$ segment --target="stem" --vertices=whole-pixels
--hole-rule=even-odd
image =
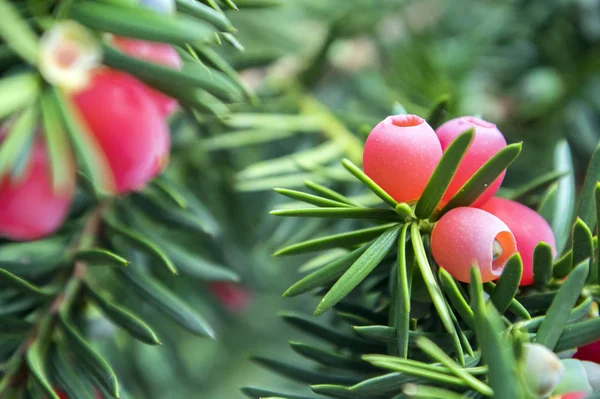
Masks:
[[[11,357],[6,364],[6,372],[0,381],[0,398],[4,398],[7,389],[22,382],[27,372],[24,360],[26,353],[36,341],[43,341],[51,336],[52,328],[59,312],[68,312],[76,298],[82,283],[87,267],[83,261],[77,261],[74,265],[71,275],[67,277],[63,287],[45,309],[39,311],[33,326],[29,334]],[[90,215],[81,233],[73,242],[70,248],[72,252],[89,248],[93,245],[101,225],[101,216],[106,204],[103,203],[89,213]]]

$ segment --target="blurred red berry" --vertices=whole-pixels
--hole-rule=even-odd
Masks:
[[[550,226],[543,217],[533,210],[517,202],[507,199],[497,197],[493,197],[480,208],[496,216],[506,224],[514,235],[517,245],[517,249],[521,256],[523,264],[523,273],[520,285],[525,286],[533,283],[533,253],[535,248],[540,241],[547,243],[552,247],[553,255],[556,256],[557,252],[554,235]]]
[[[69,398],[66,393],[63,392],[57,389],[54,389],[54,391],[60,399],[69,399]]]
[[[103,151],[112,170],[117,192],[124,193],[139,189],[163,170],[168,160],[170,147],[170,135],[167,125],[143,84],[128,74],[108,69],[100,69],[94,72],[90,86],[73,97],[75,103],[87,125]]]
[[[235,283],[221,282],[213,282],[208,284],[208,288],[212,293],[221,303],[226,308],[232,312],[241,312],[245,310],[251,301],[252,297],[251,293],[246,289],[240,285]]]
[[[434,131],[425,120],[415,115],[398,115],[388,117],[377,125],[370,133],[365,144],[363,156],[363,167],[366,174],[397,201],[402,202],[411,202],[417,200],[421,195],[426,185],[442,155],[442,148]]]
[[[479,168],[494,155],[502,149],[506,147],[506,142],[504,137],[494,124],[474,117],[464,116],[446,122],[437,129],[436,132],[444,152],[455,138],[467,130],[473,128],[474,130],[474,137],[469,147],[460,164],[458,169],[442,199],[442,203],[447,203]],[[473,206],[481,205],[491,198],[500,186],[504,178],[505,172],[503,172],[474,203]]]
[[[452,210],[445,214],[435,225],[431,237],[431,251],[436,262],[458,280],[464,282],[470,282],[470,271],[473,266],[477,266],[480,270],[483,282],[489,282],[500,276],[507,261],[517,250],[515,238],[505,223],[495,216],[478,208],[460,207]]]
[[[163,43],[145,41],[123,37],[114,37],[113,42],[118,49],[131,56],[137,58],[163,66],[179,70],[183,67],[181,58],[177,52],[171,45]],[[147,87],[162,114],[166,117],[172,114],[177,108],[177,100],[149,87]]]
[[[560,396],[556,397],[556,399],[583,399],[588,397],[589,395],[589,393],[583,392],[569,392],[571,393],[564,394]]]
[[[580,347],[579,347],[573,358],[585,361],[588,361],[596,363],[600,363],[600,340],[588,344]]]
[[[26,241],[38,239],[51,234],[61,226],[67,214],[74,194],[75,182],[75,170],[72,171],[71,181],[59,191],[55,191],[52,184],[51,173],[46,147],[41,140],[35,140],[22,177],[15,179],[8,173],[0,177],[0,236],[17,241]]]

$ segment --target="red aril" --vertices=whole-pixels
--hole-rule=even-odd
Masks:
[[[181,58],[175,49],[169,44],[139,40],[123,37],[113,37],[113,43],[118,49],[130,56],[160,65],[178,70],[182,68],[182,62]],[[177,107],[177,100],[163,93],[149,87],[148,89],[162,114],[167,117],[173,113]]]
[[[117,193],[123,193],[137,190],[162,171],[168,160],[170,145],[170,136],[168,128],[154,101],[149,95],[146,86],[128,74],[108,69],[99,69],[93,72],[91,83],[87,89],[76,94],[73,98],[75,104],[87,126],[103,151],[112,171]]]
[[[26,164],[24,174],[17,180],[8,173],[0,177],[0,236],[17,241],[28,241],[38,239],[51,234],[61,226],[68,212],[74,193],[75,174],[73,168],[71,184],[64,187],[58,192],[53,190],[50,167],[46,148],[41,140],[36,139]]]

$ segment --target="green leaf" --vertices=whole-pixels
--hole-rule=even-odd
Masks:
[[[299,191],[291,190],[280,188],[274,188],[274,192],[275,191],[280,194],[293,199],[317,206],[322,207],[350,207],[350,205],[344,203],[313,195],[305,193]]]
[[[441,159],[429,180],[416,206],[415,211],[416,216],[421,219],[426,219],[432,215],[446,191],[473,139],[474,135],[474,129],[469,129],[454,139],[450,145],[444,152]]]
[[[68,190],[73,185],[74,173],[74,168],[73,161],[71,157],[72,153],[65,125],[53,95],[51,91],[45,91],[41,97],[41,106],[45,140],[48,152],[52,174],[53,189],[57,192]]]
[[[533,275],[534,285],[539,289],[544,288],[552,276],[553,259],[554,257],[552,247],[548,244],[544,242],[540,242],[534,249],[533,260]]]
[[[342,256],[305,277],[286,290],[283,295],[285,297],[291,297],[299,295],[313,289],[324,285],[340,277],[370,246],[370,243],[362,246]]]
[[[508,309],[518,290],[523,271],[523,267],[520,254],[518,252],[509,258],[490,298],[490,299],[500,314],[501,315]]]
[[[161,249],[148,239],[136,231],[131,229],[108,217],[104,219],[109,231],[123,238],[131,245],[146,251],[154,258],[166,267],[170,271],[174,274],[177,274],[177,270],[175,266],[166,254]]]
[[[354,352],[376,352],[384,349],[383,345],[369,341],[357,336],[349,335],[341,331],[337,328],[327,326],[317,322],[313,318],[296,312],[287,311],[285,312],[279,312],[279,315],[284,321],[301,330],[338,347],[344,347],[350,349]]]
[[[259,388],[251,387],[244,387],[240,389],[245,395],[251,398],[256,399],[278,397],[289,399],[319,399],[313,396],[302,396],[283,393],[278,392]]]
[[[507,195],[506,197],[515,201],[518,201],[535,192],[541,190],[546,187],[553,184],[560,178],[566,175],[564,172],[552,171],[537,177],[526,183],[514,190],[510,191],[510,195]]]
[[[335,371],[331,369],[325,370],[314,370],[308,369],[267,357],[259,356],[252,356],[251,360],[277,373],[297,381],[310,384],[342,384],[346,385],[358,383],[359,379],[358,378],[345,375],[331,374]]]
[[[75,260],[83,261],[87,263],[92,266],[97,265],[101,265],[118,266],[120,267],[129,265],[129,261],[118,255],[114,253],[104,249],[100,248],[91,248],[93,249],[81,250],[77,251],[73,256]]]
[[[325,366],[360,371],[373,371],[373,368],[371,367],[359,357],[343,354],[329,350],[322,349],[309,344],[298,342],[290,342],[290,346],[294,351],[302,356]]]
[[[450,314],[451,310],[443,295],[430,266],[424,246],[418,224],[414,222],[411,226],[411,239],[417,262],[425,284],[438,314],[446,330],[454,339],[457,353],[461,359],[463,358],[462,349],[457,332]]]
[[[442,287],[454,309],[469,328],[474,329],[474,325],[473,312],[455,281],[453,277],[443,268],[439,268],[438,275]]]
[[[342,165],[355,177],[375,194],[379,197],[386,203],[395,209],[398,202],[395,200],[386,192],[380,187],[369,177],[353,163],[348,159],[342,159]]]
[[[435,129],[441,125],[443,121],[445,112],[447,114],[447,110],[450,104],[450,96],[447,94],[441,96],[436,100],[435,105],[426,119],[428,123],[431,127]]]
[[[376,208],[372,209],[368,208],[307,208],[305,209],[297,209],[275,210],[269,212],[273,215],[280,216],[305,217],[332,218],[370,219],[389,221],[398,221],[399,219],[397,214],[393,210]]]
[[[103,47],[105,57],[104,60],[107,65],[128,72],[148,84],[176,98],[182,97],[185,101],[190,95],[190,90],[197,88],[203,89],[220,99],[237,101],[241,100],[241,92],[226,75],[218,71],[207,68],[194,61],[186,62],[181,70],[163,66],[129,56],[106,44]]]
[[[235,34],[236,30],[231,23],[223,13],[219,12],[208,6],[194,0],[176,0],[177,9],[183,12],[210,23],[222,31],[227,31]]]
[[[275,252],[274,256],[292,255],[339,247],[350,247],[367,242],[376,238],[383,234],[386,230],[397,225],[396,222],[379,226],[358,230],[346,233],[337,234],[306,241],[288,246]]]
[[[70,136],[71,142],[76,152],[77,158],[81,163],[85,172],[87,173],[96,191],[103,193],[112,192],[114,185],[112,172],[103,151],[99,146],[95,138],[77,112],[70,100],[57,90],[53,88],[53,92],[65,125]]]
[[[518,398],[522,397],[518,376],[516,375],[515,360],[511,345],[506,335],[500,334],[504,331],[500,316],[493,306],[486,306],[484,301],[479,268],[473,267],[471,271],[470,293],[471,299],[471,305],[473,310],[477,337],[481,347],[482,358],[488,366],[489,370],[488,378],[490,385],[494,392],[494,397],[501,399]]]
[[[88,284],[87,287],[88,291],[96,304],[100,307],[105,315],[113,322],[125,330],[134,337],[145,343],[152,345],[157,345],[161,343],[152,329],[142,320],[128,309],[116,305],[108,300],[102,295]]]
[[[311,385],[310,387],[312,391],[318,394],[323,395],[327,397],[343,399],[357,399],[361,396],[351,392],[350,392],[346,386],[330,384],[319,384],[315,385]]]
[[[560,178],[557,182],[556,188],[553,195],[546,199],[545,203],[541,204],[540,209],[541,213],[550,224],[555,236],[558,253],[562,252],[569,240],[575,203],[575,182],[571,152],[567,142],[563,140],[558,143],[555,149],[554,156],[554,169],[558,172],[565,174],[565,176]]]
[[[323,314],[330,309],[347,295],[362,282],[390,251],[398,237],[401,225],[392,226],[378,238],[367,249],[338,280],[321,300],[315,311],[315,316]]]
[[[214,34],[216,30],[206,22],[186,15],[178,14],[176,18],[156,13],[146,9],[130,7],[122,7],[100,2],[74,2],[70,8],[70,16],[80,23],[92,29],[144,40],[180,44],[189,43],[205,43],[214,42]]]
[[[37,97],[39,93],[41,85],[41,81],[37,75],[33,73],[26,72],[2,77],[0,80],[0,92],[3,94],[0,97],[0,119],[4,119],[14,112],[32,103]]]
[[[594,238],[594,260],[592,268],[590,271],[590,275],[596,276],[596,280],[593,280],[592,283],[596,283],[600,282],[600,247],[597,242],[598,238],[598,231],[600,231],[600,214],[600,182],[596,184],[595,194],[596,210],[597,226],[596,230],[597,234]]]
[[[13,243],[5,243],[0,246],[0,267],[11,273],[23,276],[34,276],[45,273],[50,272],[58,267],[63,259],[67,248],[67,241],[62,237],[56,236],[40,240],[27,242]]]
[[[50,372],[57,385],[66,393],[69,399],[97,399],[90,384],[88,384],[84,376],[81,375],[74,370],[69,363],[66,357],[66,348],[54,348],[50,357],[49,366],[51,367]]]
[[[526,319],[530,319],[531,317],[528,311],[518,299],[514,298],[510,302],[508,307],[508,311],[521,318]],[[484,290],[487,294],[492,295],[497,285],[493,282],[487,282],[482,285]],[[531,297],[531,296],[525,296],[519,299],[527,299]],[[537,294],[533,294],[532,296],[538,295]]]
[[[585,180],[580,195],[579,201],[577,205],[577,211],[576,215],[588,226],[592,229],[596,226],[595,202],[594,193],[596,189],[597,183],[600,179],[600,143],[596,148],[591,159],[585,176]]]
[[[316,269],[319,269],[333,261],[334,261],[350,252],[349,250],[340,248],[334,248],[323,253],[315,256],[302,265],[298,268],[298,272],[303,273],[313,271]]]
[[[65,336],[69,342],[70,346],[77,357],[79,363],[86,371],[92,375],[97,382],[115,398],[119,398],[119,388],[117,378],[110,366],[86,341],[75,328],[68,319],[66,315],[61,313],[59,318],[62,325]]]
[[[240,280],[239,275],[234,271],[222,265],[207,259],[196,253],[190,251],[172,241],[163,238],[161,241],[162,248],[180,271],[185,275],[211,281],[227,281],[236,282]]]
[[[325,197],[335,201],[345,203],[349,205],[359,207],[357,206],[361,206],[348,198],[337,192],[315,182],[307,180],[308,181],[304,181],[304,185],[308,188]]]
[[[585,284],[589,269],[589,259],[582,262],[575,267],[559,290],[546,313],[546,317],[540,326],[536,336],[536,342],[545,346],[552,350],[556,345],[572,310]]]
[[[46,288],[41,288],[11,273],[3,269],[0,269],[0,284],[11,287],[23,293],[37,297],[42,298],[46,298],[50,297],[54,294],[53,290]]]
[[[521,152],[522,143],[515,143],[509,145],[497,153],[491,158],[476,172],[470,178],[452,198],[444,208],[441,213],[443,214],[454,208],[464,206],[468,206],[475,202],[479,197],[487,188],[491,184],[505,171]]]
[[[565,326],[562,332],[554,350],[558,353],[570,349],[576,348],[597,341],[600,337],[600,318],[594,318]]]
[[[208,46],[195,45],[194,49],[201,57],[206,62],[213,67],[221,71],[232,80],[240,90],[242,90],[251,103],[257,103],[256,95],[254,93],[244,82],[240,77],[235,69],[230,65],[228,61],[223,58],[214,50]]]
[[[8,171],[13,176],[21,175],[18,170],[22,172],[27,169],[24,167],[29,164],[31,150],[34,139],[36,127],[37,108],[33,106],[26,108],[14,121],[0,147],[0,177],[4,176]]]
[[[426,399],[431,398],[437,399],[441,398],[448,399],[456,399],[465,398],[465,396],[456,393],[442,388],[432,387],[420,385],[410,383],[403,386],[403,392],[407,397],[412,398]]]
[[[39,39],[35,33],[28,24],[21,16],[17,8],[7,0],[0,0],[0,37],[18,54],[27,62],[34,65],[37,63],[39,49],[38,45]]]
[[[396,330],[396,341],[398,352],[401,357],[406,358],[408,354],[410,313],[411,306],[410,302],[411,290],[411,283],[413,270],[412,263],[407,264],[406,250],[407,232],[410,224],[406,223],[402,228],[398,242],[398,255],[396,276],[391,277],[396,279],[396,294],[397,298],[393,298],[396,303],[394,319],[394,326]]]
[[[422,337],[417,340],[417,343],[422,350],[433,359],[438,361],[443,365],[449,369],[449,371],[457,377],[461,379],[472,388],[481,393],[488,396],[492,396],[494,393],[492,389],[469,373],[462,367],[455,362],[440,348],[427,338]]]
[[[573,227],[572,239],[572,264],[574,265],[578,264],[587,259],[593,259],[594,253],[594,245],[591,231],[585,223],[578,217]],[[588,281],[597,281],[598,276],[591,273],[593,270],[590,269],[590,274],[588,276]]]
[[[281,6],[285,4],[284,0],[236,0],[236,4],[240,9],[253,8],[273,7],[277,6]]]
[[[192,212],[191,208],[182,209],[178,207],[173,207],[172,204],[157,196],[156,193],[145,192],[143,193],[135,193],[130,197],[133,203],[146,215],[152,219],[177,229],[188,229],[195,233],[206,234],[213,234],[211,223],[206,221]]]
[[[377,367],[387,369],[391,368],[406,375],[417,377],[421,380],[425,380],[444,385],[460,388],[464,388],[468,386],[465,381],[457,377],[448,375],[448,374],[430,369],[423,369],[423,368],[401,362],[395,362],[392,367],[389,363],[378,360],[381,356],[366,355],[362,358]]]
[[[206,336],[214,338],[215,334],[213,330],[205,320],[199,315],[188,305],[175,295],[167,288],[154,279],[141,273],[127,268],[129,269],[118,269],[129,284],[138,294],[157,309],[184,328],[193,333],[199,336]]]
[[[398,372],[395,372],[375,377],[368,379],[348,388],[352,392],[359,394],[363,398],[367,399],[383,397],[387,398],[391,397],[401,391],[405,384],[420,380],[417,377]]]
[[[25,356],[27,365],[35,381],[42,389],[46,395],[48,395],[49,399],[61,399],[55,392],[46,374],[42,352],[39,341],[37,339],[27,351]]]
[[[0,316],[0,335],[23,335],[29,332],[33,329],[33,325],[29,322],[17,317]]]

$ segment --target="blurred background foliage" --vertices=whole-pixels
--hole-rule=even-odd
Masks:
[[[467,114],[478,115],[497,124],[510,142],[524,141],[523,153],[507,173],[505,186],[515,186],[552,169],[554,148],[559,138],[568,138],[577,172],[581,175],[598,140],[600,118],[600,0],[502,1],[444,0],[297,0],[272,2],[276,7],[249,7],[240,12],[228,11],[245,51],[223,47],[218,51],[230,61],[261,100],[256,105],[236,104],[233,116],[220,120],[199,121],[183,114],[173,119],[174,151],[168,175],[186,186],[208,207],[220,234],[198,236],[192,245],[240,273],[249,301],[233,310],[223,306],[200,281],[165,274],[163,281],[205,314],[216,330],[218,341],[193,337],[141,304],[128,304],[153,324],[159,335],[163,328],[172,332],[161,348],[147,347],[121,332],[117,341],[108,338],[113,332],[100,318],[93,331],[123,381],[139,381],[131,390],[136,398],[242,398],[239,386],[256,385],[305,393],[309,390],[251,363],[249,354],[264,354],[286,359],[294,356],[287,342],[302,336],[276,316],[282,309],[315,309],[310,297],[282,300],[281,293],[299,277],[298,269],[308,270],[307,257],[273,258],[274,249],[324,232],[347,231],[349,226],[325,221],[282,221],[266,215],[278,200],[270,188],[299,186],[306,178],[317,182],[326,176],[351,195],[361,195],[338,170],[340,157],[360,158],[360,146],[372,126],[386,116],[403,109],[424,116],[443,99],[443,118]],[[266,4],[271,1],[238,0],[239,5]],[[155,234],[178,234],[167,227]]]

